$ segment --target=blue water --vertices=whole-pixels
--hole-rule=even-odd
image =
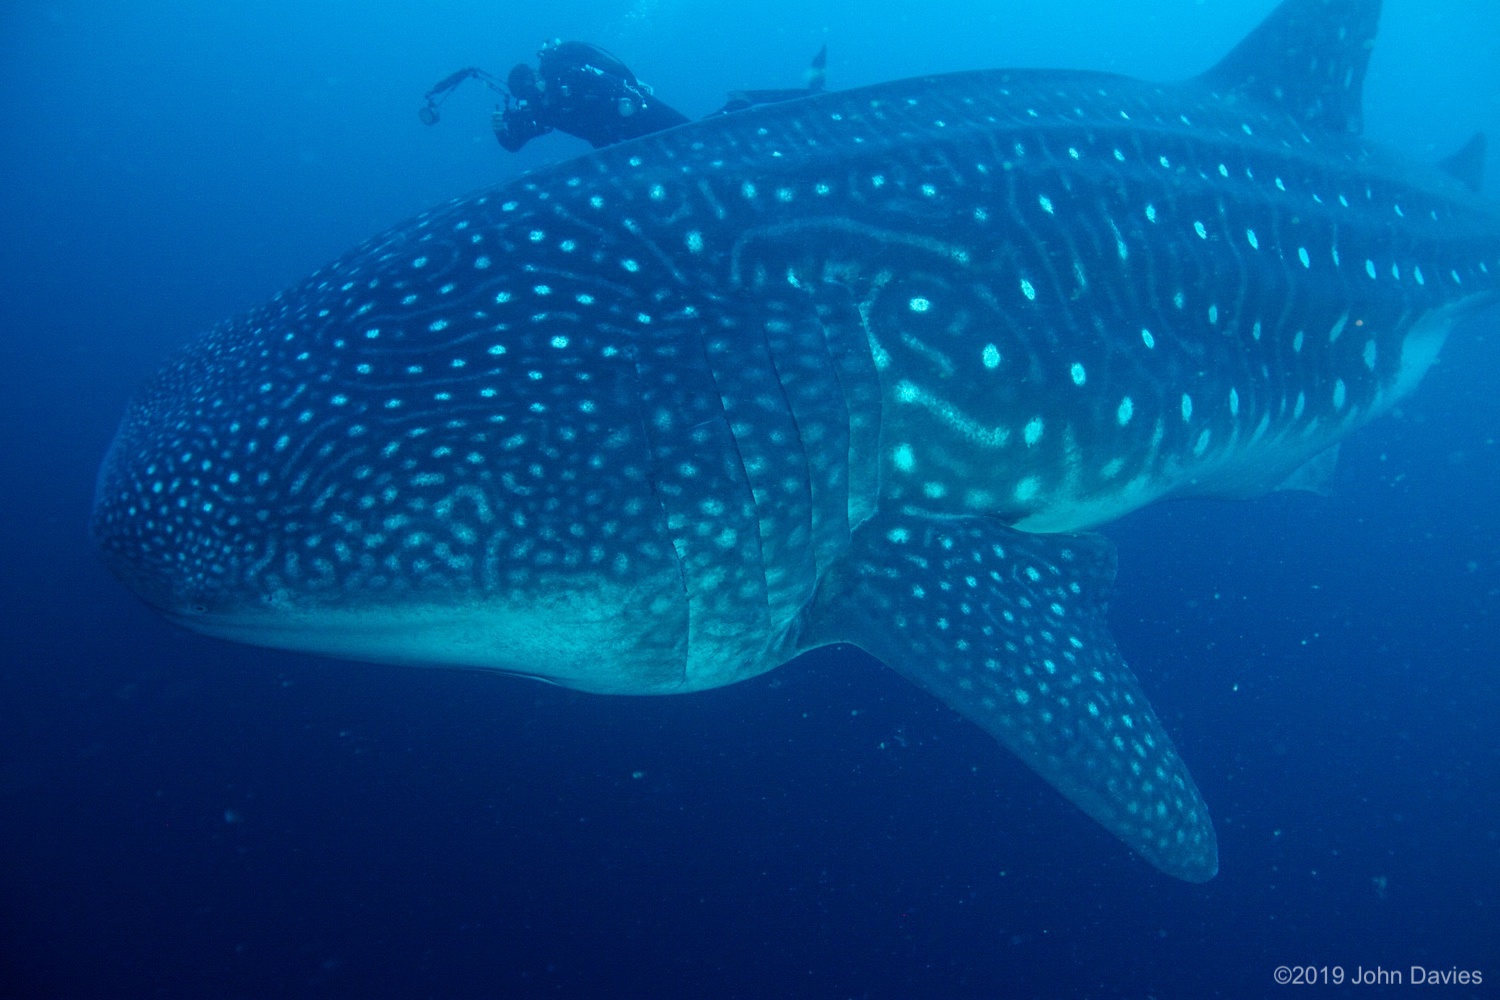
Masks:
[[[369,235],[437,202],[586,148],[552,135],[509,157],[488,134],[489,95],[476,86],[454,95],[433,129],[416,122],[422,92],[460,65],[504,71],[551,35],[589,39],[614,51],[685,113],[708,113],[731,87],[791,86],[824,40],[836,89],[927,71],[1046,64],[1170,78],[1203,69],[1270,10],[1270,0],[930,0],[921,4],[651,0],[373,5],[337,0],[226,5],[17,0],[0,13],[0,220],[0,995],[33,997],[498,996],[1185,997],[1277,995],[1276,965],[1482,971],[1483,987],[1436,987],[1442,997],[1490,995],[1500,979],[1500,315],[1460,328],[1418,394],[1397,413],[1346,441],[1331,495],[1160,505],[1108,528],[1121,553],[1112,628],[1215,813],[1223,870],[1203,887],[1161,876],[1062,800],[978,730],[871,659],[829,649],[737,687],[681,698],[607,699],[484,674],[366,666],[232,646],[172,629],[97,565],[85,529],[95,468],[132,388],[193,333],[270,295]],[[1417,157],[1438,158],[1480,127],[1500,139],[1500,6],[1468,0],[1389,0],[1366,94],[1367,132]],[[1383,990],[1313,986],[1321,997]]]

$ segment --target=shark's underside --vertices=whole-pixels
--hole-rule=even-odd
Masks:
[[[1217,871],[1216,837],[1197,789],[1112,641],[1104,619],[1114,553],[1091,528],[1161,497],[1263,493],[1413,390],[1458,314],[1488,300],[1500,275],[1500,218],[1455,178],[1386,156],[1358,139],[1359,95],[1379,0],[1289,0],[1214,70],[1185,84],[1155,84],[1099,74],[1039,71],[965,73],[821,95],[680,127],[571,161],[434,211],[376,240],[188,348],[135,399],[101,473],[93,526],[110,565],[144,597],[190,628],[244,641],[362,659],[495,668],[607,693],[669,693],[729,684],[833,641],[860,645],[982,726],[1084,810],[1162,870],[1196,882]],[[1452,166],[1473,173],[1475,148]]]

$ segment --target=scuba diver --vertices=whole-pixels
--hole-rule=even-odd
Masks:
[[[524,62],[513,67],[504,82],[478,68],[462,69],[436,84],[426,95],[426,104],[418,111],[422,123],[430,125],[439,121],[438,107],[455,88],[469,78],[479,79],[504,97],[504,106],[493,113],[492,125],[499,143],[510,152],[519,151],[529,140],[556,129],[583,139],[596,149],[686,123],[690,119],[663,102],[619,60],[601,48],[587,43],[555,40],[543,45],[536,70]],[[806,88],[732,91],[725,106],[713,114],[726,114],[760,104],[790,100],[822,91],[826,76],[826,46],[814,57]]]
[[[504,109],[496,112],[492,122],[497,139],[506,150],[516,152],[531,139],[556,129],[572,134],[598,148],[688,122],[689,118],[655,98],[650,87],[640,81],[621,61],[596,46],[580,42],[551,41],[538,52],[537,70],[524,63],[515,65],[507,77],[508,98]]]

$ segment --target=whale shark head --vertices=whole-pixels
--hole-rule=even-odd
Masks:
[[[92,526],[107,563],[142,597],[182,625],[229,639],[363,660],[490,668],[600,692],[661,693],[711,688],[766,671],[809,649],[844,641],[863,648],[975,721],[1092,817],[1166,873],[1200,882],[1218,871],[1217,843],[1202,797],[1107,630],[1114,551],[1090,529],[1162,497],[1251,495],[1278,487],[1415,388],[1459,314],[1493,298],[1500,275],[1500,217],[1455,177],[1389,157],[1359,139],[1359,91],[1379,10],[1378,0],[1288,0],[1216,68],[1183,84],[1154,84],[1087,72],[999,71],[917,79],[761,107],[642,137],[443,206],[361,247],[270,302],[194,341],[135,397],[101,470]],[[1449,172],[1475,174],[1475,146]]]
[[[581,226],[560,227],[540,189],[536,193],[525,211],[510,196],[484,196],[448,206],[349,256],[288,293],[193,342],[145,386],[133,401],[101,470],[93,526],[108,565],[141,596],[180,624],[225,638],[370,660],[484,666],[609,692],[687,689],[683,589],[641,417],[641,394],[630,326],[659,308],[630,283],[630,251]],[[623,277],[587,273],[610,256]]]

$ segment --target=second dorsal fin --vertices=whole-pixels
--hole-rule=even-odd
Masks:
[[[1214,67],[1200,77],[1199,82],[1228,97],[1241,97],[1281,111],[1308,128],[1355,134],[1362,130],[1362,86],[1380,15],[1381,0],[1286,0]]]

